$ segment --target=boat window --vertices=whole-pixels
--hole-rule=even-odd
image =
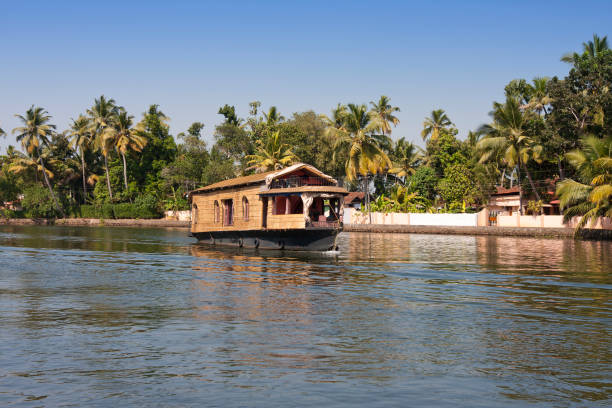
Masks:
[[[279,196],[275,197],[274,202],[275,208],[274,206],[273,214],[277,215],[294,214],[299,214],[303,213],[303,203],[301,197],[297,195],[293,195],[289,196]]]
[[[249,217],[249,204],[248,200],[246,196],[244,196],[242,200],[242,204],[243,218],[245,221],[248,221]]]
[[[274,209],[273,214],[276,215],[280,215],[285,214],[286,210],[286,197],[282,196],[278,196],[274,198]]]
[[[220,219],[220,209],[218,201],[215,200],[214,203],[214,223],[219,223]]]

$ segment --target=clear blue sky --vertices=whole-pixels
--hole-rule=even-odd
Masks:
[[[33,103],[48,109],[59,129],[63,129],[101,93],[114,98],[138,118],[148,105],[156,102],[171,119],[172,134],[185,130],[193,120],[206,123],[205,134],[210,141],[215,125],[222,121],[217,108],[226,103],[235,105],[241,117],[247,114],[249,101],[259,100],[265,108],[275,104],[284,115],[311,109],[325,114],[339,102],[367,103],[385,93],[400,110],[401,123],[393,132],[394,139],[403,136],[418,142],[423,119],[434,108],[444,108],[459,128],[461,137],[487,120],[492,101],[503,99],[503,86],[513,78],[564,75],[569,67],[558,60],[565,52],[577,50],[595,33],[608,36],[612,20],[612,1],[427,1],[415,2],[401,1],[373,2],[349,1],[261,2],[150,1],[139,3],[126,0],[95,2],[3,1],[0,16],[0,126],[10,135],[0,143],[1,150],[15,140],[9,131],[18,124],[12,115],[23,112]]]

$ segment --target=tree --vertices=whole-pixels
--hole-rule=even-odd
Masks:
[[[255,154],[247,156],[248,164],[251,165],[250,169],[254,169],[259,173],[274,170],[278,170],[288,166],[298,161],[297,157],[291,150],[290,146],[282,141],[279,131],[271,133],[265,141],[260,139],[256,141],[256,149]]]
[[[224,105],[224,106],[219,109],[218,114],[222,114],[225,118],[226,123],[231,125],[240,126],[243,120],[238,118],[235,111],[235,107],[227,104]]]
[[[504,104],[495,102],[493,111],[490,115],[494,118],[492,123],[481,126],[479,130],[485,136],[477,143],[477,149],[482,152],[480,162],[486,162],[498,152],[503,152],[504,161],[512,168],[516,166],[519,172],[519,185],[520,183],[520,170],[523,168],[538,201],[540,197],[527,166],[528,162],[532,159],[539,161],[542,148],[534,143],[530,135],[526,134],[525,127],[527,120],[526,114],[521,111],[518,100],[509,97]],[[520,210],[522,214],[523,209],[521,192],[520,197]]]
[[[418,168],[412,176],[406,181],[406,185],[409,191],[418,193],[418,195],[432,201],[436,195],[436,187],[438,182],[438,178],[433,169],[423,165]]]
[[[334,161],[338,152],[345,152],[347,157],[345,165],[346,176],[349,181],[355,180],[358,174],[364,177],[364,190],[366,194],[366,205],[369,210],[368,176],[385,170],[391,167],[391,162],[387,155],[380,146],[381,141],[386,141],[384,135],[374,133],[379,129],[379,125],[376,121],[372,121],[372,114],[367,111],[366,105],[349,104],[347,113],[342,116],[343,123],[340,127],[330,126],[326,129],[327,134],[335,139],[334,148]]]
[[[437,190],[444,201],[451,211],[463,210],[467,204],[471,204],[475,202],[476,188],[474,180],[474,175],[471,169],[466,164],[454,164],[446,168],[444,177],[438,182]]]
[[[175,187],[185,192],[196,187],[202,180],[204,171],[209,163],[209,154],[205,143],[201,138],[201,131],[205,125],[200,122],[194,122],[189,128],[186,133],[179,133],[178,138],[183,140],[183,143],[177,146],[178,152],[175,160],[162,170],[162,175],[168,188],[173,189],[173,195],[176,191]]]
[[[397,107],[393,107],[390,103],[390,99],[386,96],[382,95],[377,102],[371,101],[372,109],[375,119],[379,122],[382,133],[386,135],[390,135],[392,131],[390,125],[396,126],[400,122],[398,118],[393,114],[401,110]]]
[[[396,143],[393,155],[393,167],[388,171],[398,177],[402,178],[405,182],[408,176],[414,174],[421,160],[421,154],[418,147],[408,142],[402,136]]]
[[[7,136],[6,135],[5,131],[1,128],[0,129],[0,136],[5,137],[3,136]]]
[[[258,111],[261,106],[261,102],[259,101],[254,101],[249,103],[250,110],[249,111],[249,115],[253,117],[257,116]]]
[[[358,174],[366,177],[370,174],[375,174],[390,167],[391,163],[387,155],[380,147],[380,142],[384,136],[375,133],[378,128],[378,124],[372,120],[372,116],[368,113],[366,105],[361,105],[349,104],[347,114],[343,116],[344,122],[341,128],[332,127],[328,127],[326,131],[335,137],[335,151],[347,150],[349,152],[347,160],[345,164],[346,175],[349,180],[354,180]]]
[[[134,165],[134,171],[131,176],[144,192],[158,197],[164,189],[164,180],[162,176],[162,170],[169,164],[173,162],[177,154],[177,147],[173,137],[169,134],[168,116],[163,113],[157,104],[153,104],[144,112],[141,120],[135,127],[135,131],[137,135],[142,137],[146,140],[146,144],[138,156],[138,161]]]
[[[609,48],[607,40],[607,36],[600,37],[593,33],[593,40],[583,43],[583,54],[581,55],[575,52],[566,54],[562,56],[561,61],[574,64],[580,59],[580,57],[594,58],[600,55],[605,51],[609,51]]]
[[[423,140],[427,140],[428,139],[433,140],[437,139],[442,131],[446,128],[452,125],[452,123],[446,114],[443,109],[432,110],[430,117],[426,118],[423,124],[423,129],[421,133]]]
[[[186,139],[190,137],[194,137],[198,139],[201,137],[201,133],[202,129],[206,126],[203,123],[199,122],[193,122],[188,129],[186,134],[182,132],[176,136],[180,139]]]
[[[71,143],[71,147],[80,149],[83,191],[83,199],[87,198],[87,185],[86,170],[85,151],[91,147],[93,140],[91,129],[90,119],[84,115],[80,115],[76,120],[72,120],[70,135],[72,136]]]
[[[599,138],[594,136],[586,136],[581,139],[581,149],[575,150],[567,154],[568,161],[577,170],[577,181],[570,179],[564,180],[558,184],[557,193],[560,198],[560,204],[564,212],[564,221],[568,221],[575,216],[583,216],[577,226],[577,230],[583,228],[589,220],[593,223],[600,217],[612,217],[612,137]]]
[[[87,111],[91,118],[92,130],[95,136],[95,147],[100,150],[104,158],[104,164],[106,177],[107,187],[110,199],[113,200],[113,196],[112,191],[109,174],[108,157],[113,148],[113,144],[111,139],[109,139],[105,133],[107,128],[111,126],[119,108],[117,107],[114,99],[106,99],[104,95],[101,95],[99,99],[94,99],[94,105],[89,109]]]
[[[128,192],[127,171],[127,165],[126,156],[130,151],[141,152],[147,143],[147,138],[139,134],[140,129],[135,129],[132,127],[133,123],[133,116],[128,114],[124,109],[119,109],[112,126],[107,129],[107,137],[113,140],[116,149],[122,157],[123,167],[123,174],[125,191]]]
[[[10,159],[7,167],[9,172],[16,174],[21,174],[21,175],[30,173],[33,169],[35,176],[36,180],[38,180],[38,173],[45,172],[49,179],[53,179],[55,176],[53,172],[49,168],[42,166],[40,160],[37,158],[33,158],[29,156],[23,156],[19,155]],[[44,161],[48,164],[47,160]]]
[[[552,98],[549,96],[547,86],[549,79],[544,77],[537,77],[533,79],[533,85],[528,85],[529,93],[529,99],[527,103],[524,107],[528,109],[532,109],[539,115],[543,112],[545,116],[549,113],[546,108],[552,102]]]
[[[284,121],[285,119],[278,111],[276,106],[271,106],[268,111],[267,113],[264,113],[264,117],[268,126],[274,126]]]
[[[49,144],[49,139],[54,132],[55,126],[49,123],[51,117],[46,110],[40,107],[35,107],[32,105],[26,112],[25,116],[21,115],[15,115],[24,125],[13,129],[12,133],[17,135],[16,140],[20,142],[30,157],[35,159],[41,164],[43,176],[51,197],[59,214],[64,217],[63,209],[60,206],[57,198],[53,191],[45,166],[45,162],[41,153],[41,146],[45,146]]]
[[[347,106],[339,103],[335,109],[332,109],[332,113],[331,117],[329,117],[322,115],[323,120],[327,123],[327,127],[332,127],[340,130],[344,130],[345,123],[345,119],[348,114],[348,110]]]
[[[334,177],[341,177],[344,172],[344,164],[343,157],[338,157],[339,160],[329,160],[333,155],[333,143],[326,134],[327,123],[323,117],[311,110],[299,113],[294,113],[290,119],[278,126],[278,128],[284,141],[291,146],[291,150],[299,157],[302,162],[314,165],[318,169]]]
[[[547,153],[558,160],[560,178],[564,179],[564,170],[562,165],[565,158],[565,153],[579,148],[581,138],[590,134],[600,136],[612,134],[612,78],[612,50],[602,50],[593,57],[587,54],[577,56],[573,67],[565,78],[561,79],[554,77],[548,84],[549,95],[552,99],[550,112],[546,118],[547,133],[542,143]]]

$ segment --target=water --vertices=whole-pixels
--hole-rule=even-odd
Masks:
[[[122,228],[0,227],[0,406],[318,406],[433,406],[437,407],[574,406],[610,406],[612,397],[612,243],[545,239],[389,234],[341,234],[339,253],[281,253],[232,250],[218,251],[194,244],[184,230]]]

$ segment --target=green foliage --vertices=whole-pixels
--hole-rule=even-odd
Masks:
[[[541,214],[542,210],[543,204],[542,200],[529,200],[527,204],[527,214],[536,215]]]
[[[475,191],[474,176],[470,168],[463,164],[454,164],[446,167],[444,177],[439,182],[437,188],[439,195],[450,208],[456,208],[460,206],[464,207],[467,204],[471,204],[475,202]]]
[[[30,218],[54,218],[62,214],[55,208],[53,199],[48,189],[40,185],[34,185],[25,189],[24,193],[24,197],[21,203],[24,209],[26,216]]]
[[[431,202],[415,193],[410,193],[406,187],[397,184],[391,191],[389,195],[381,194],[371,203],[371,211],[387,213],[422,213],[428,211],[431,206]]]
[[[114,219],[145,219],[160,218],[162,214],[158,207],[156,197],[145,195],[136,199],[135,203],[123,203],[115,204],[105,203],[90,205],[82,205],[72,214],[75,216],[85,218]]]
[[[576,171],[576,180],[567,179],[558,184],[557,193],[560,198],[561,208],[565,210],[563,220],[567,221],[575,216],[582,216],[577,229],[584,227],[588,221],[595,222],[598,217],[612,217],[612,135],[601,139],[594,136],[588,136],[581,139],[581,149],[573,151],[567,154],[567,159]]]
[[[0,218],[9,219],[25,218],[25,212],[23,211],[19,211],[7,209],[0,209]]]
[[[436,175],[440,176],[444,175],[445,169],[450,166],[458,164],[465,164],[467,161],[467,156],[464,145],[456,139],[456,130],[451,131],[442,131],[437,138],[428,141],[426,151],[429,166],[435,171]]]
[[[246,156],[247,162],[251,167],[248,169],[255,169],[256,172],[263,172],[285,168],[298,161],[298,157],[292,152],[289,145],[285,143],[280,135],[280,130],[267,135],[266,139],[260,139],[256,141],[256,149],[254,154]]]
[[[177,147],[173,137],[169,133],[169,128],[166,122],[168,118],[158,109],[158,105],[151,105],[139,125],[142,129],[140,135],[146,138],[147,144],[142,151],[137,157],[138,161],[133,164],[129,169],[131,175],[130,179],[136,180],[138,186],[142,186],[145,193],[159,194],[163,190],[164,182],[161,174],[163,169],[175,159],[177,152]]]
[[[434,170],[430,167],[426,166],[420,166],[415,172],[407,181],[406,185],[411,192],[416,192],[420,196],[432,201],[436,195],[436,188],[438,180]]]

